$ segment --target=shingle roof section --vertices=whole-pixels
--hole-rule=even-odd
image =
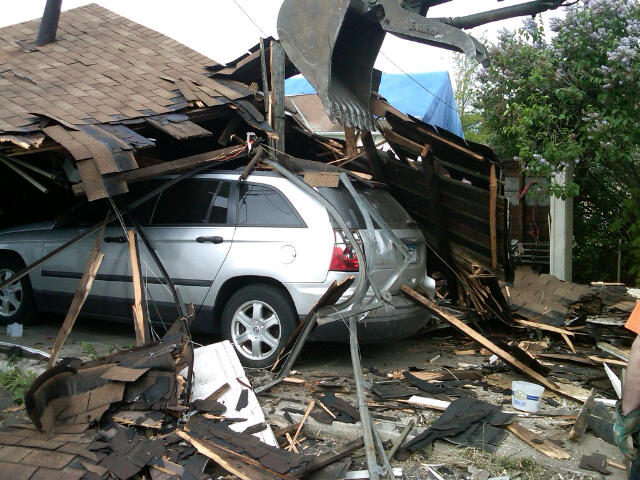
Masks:
[[[42,114],[75,125],[103,123],[170,112],[188,106],[187,101],[174,82],[186,77],[196,81],[207,73],[204,66],[215,61],[160,33],[145,27],[95,4],[89,5],[62,12],[55,42],[39,47],[33,47],[40,19],[0,28],[0,132],[27,132],[39,129],[39,118],[33,114]]]

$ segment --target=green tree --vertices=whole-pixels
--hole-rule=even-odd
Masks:
[[[582,0],[566,9],[566,16],[550,23],[555,34],[549,42],[545,40],[543,25],[539,19],[527,19],[519,31],[502,33],[496,43],[489,46],[492,64],[477,73],[477,100],[489,141],[504,158],[518,157],[526,172],[532,175],[547,175],[550,193],[559,197],[575,196],[574,236],[574,277],[581,281],[615,278],[616,253],[619,239],[623,240],[624,280],[635,283],[640,277],[640,127],[640,99],[638,95],[640,84],[640,4],[631,0]],[[554,182],[554,176],[570,165],[574,167],[575,181],[563,187]]]
[[[453,58],[454,60],[454,77],[455,87],[454,94],[460,117],[463,132],[466,140],[482,143],[487,143],[486,133],[483,129],[482,113],[476,108],[477,98],[476,99],[477,90],[474,85],[475,81],[475,73],[479,65],[475,59],[462,54],[456,53]]]

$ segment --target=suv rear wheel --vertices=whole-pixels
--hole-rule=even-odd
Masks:
[[[0,290],[0,323],[4,324],[19,323],[27,324],[31,323],[35,317],[36,311],[32,290],[28,275],[21,279],[6,286]],[[17,256],[7,253],[0,253],[0,282],[4,282],[26,266]]]
[[[258,368],[263,368],[273,364],[295,327],[295,310],[285,292],[275,286],[264,284],[253,284],[238,290],[228,301],[223,311],[222,320],[222,335],[233,344],[240,357],[241,362],[246,366]]]

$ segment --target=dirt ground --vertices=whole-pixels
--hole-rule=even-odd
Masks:
[[[431,478],[427,468],[433,468],[445,479],[463,478],[479,480],[507,476],[512,480],[601,478],[601,474],[580,469],[578,465],[582,454],[602,453],[614,462],[625,463],[618,449],[589,432],[579,441],[570,441],[567,437],[572,421],[545,416],[522,416],[517,420],[533,432],[560,443],[572,455],[570,460],[554,460],[543,455],[510,433],[495,454],[451,445],[441,441],[435,443],[434,448],[421,451],[404,462],[393,462],[393,466],[402,466],[407,479]],[[413,366],[427,369],[472,367],[489,360],[483,355],[455,355],[450,345],[456,344],[458,348],[472,348],[473,344],[448,329],[400,341],[360,347],[366,381],[382,381],[387,373]],[[133,326],[80,319],[68,338],[60,356],[96,357],[133,344],[135,339]],[[338,395],[356,405],[350,357],[348,345],[330,344],[308,344],[294,367],[298,377],[310,381],[328,377],[345,377],[346,391]],[[417,421],[411,435],[419,433],[437,418],[440,413],[431,409],[372,410],[380,420],[378,424],[383,439],[393,439],[411,418]],[[303,410],[313,396],[304,386],[279,385],[260,398],[263,409],[272,423],[278,424],[284,407]],[[49,352],[62,321],[62,316],[45,315],[37,325],[25,327],[23,338],[9,338],[3,326],[0,341],[15,343]],[[360,435],[359,431],[352,425],[334,423],[332,428],[319,425],[325,437],[336,436],[336,441],[352,439]],[[479,399],[503,406],[505,410],[512,411],[509,396],[477,388],[476,392]],[[511,380],[525,379],[512,370],[497,374],[492,382],[509,388]],[[554,408],[542,402],[541,411],[564,409],[577,413],[579,406],[574,402],[554,397],[561,405]],[[621,480],[625,478],[624,472],[610,467],[612,473],[606,477],[612,480]],[[195,335],[194,341],[204,344],[218,340],[213,337]],[[38,372],[43,368],[33,361],[28,361],[21,367]],[[364,468],[364,459],[356,456],[351,468]]]

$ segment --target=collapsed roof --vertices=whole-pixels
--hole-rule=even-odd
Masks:
[[[4,93],[0,100],[0,152],[8,156],[21,154],[23,149],[38,148],[41,152],[62,145],[72,156],[89,200],[127,192],[125,180],[104,177],[140,167],[135,151],[155,146],[155,137],[164,134],[178,141],[212,136],[212,132],[198,124],[209,119],[232,113],[240,116],[249,127],[273,135],[272,130],[252,101],[257,92],[245,84],[224,78],[209,78],[207,67],[218,63],[172,39],[94,4],[61,13],[55,42],[37,46],[33,43],[40,19],[0,28],[0,86]],[[140,135],[137,131],[146,127],[156,131],[151,135]]]

